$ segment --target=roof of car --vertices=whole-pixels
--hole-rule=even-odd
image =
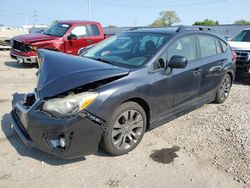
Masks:
[[[57,22],[61,23],[70,24],[70,25],[75,24],[99,24],[99,23],[94,21],[80,20],[61,20]]]
[[[214,31],[214,30],[208,27],[194,26],[175,26],[171,27],[160,28],[152,27],[137,27],[130,29],[129,33],[130,32],[143,32],[160,33],[164,33],[169,34],[180,33],[185,31],[190,32],[208,32],[210,33]]]
[[[178,28],[179,27],[175,27],[161,28],[150,28],[144,27],[146,28],[134,28],[130,29],[130,32],[146,32],[161,33],[175,33]]]
[[[136,32],[140,33],[141,32],[156,33],[176,35],[186,33],[198,33],[211,34],[216,36],[224,40],[224,37],[217,32],[213,29],[208,27],[202,26],[173,26],[171,27],[160,28],[152,27],[139,27],[130,29],[128,32]]]

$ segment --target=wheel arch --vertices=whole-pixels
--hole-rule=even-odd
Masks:
[[[234,80],[234,76],[232,72],[230,70],[229,72],[228,70],[227,75],[228,73],[231,78],[232,84]]]
[[[234,80],[234,75],[231,71],[227,71],[226,74],[228,74],[230,76],[231,80],[231,86],[233,84]]]
[[[122,102],[122,104],[128,102],[134,102],[140,105],[144,110],[146,114],[147,122],[146,130],[148,130],[150,126],[150,124],[151,110],[149,105],[144,99],[137,97],[133,97],[135,98],[131,98],[126,100]]]

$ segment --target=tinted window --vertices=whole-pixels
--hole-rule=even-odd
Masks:
[[[111,37],[99,43],[94,47],[89,50],[84,56],[87,57],[97,59],[104,59],[117,65],[132,67],[136,67],[140,66],[149,60],[160,48],[163,42],[167,42],[170,37],[170,35],[158,33],[126,32],[128,33],[121,33],[117,35]]]
[[[219,39],[216,39],[216,42],[217,54],[223,53]]]
[[[202,59],[204,57],[212,56],[217,54],[217,51],[215,42],[215,38],[211,36],[204,35],[200,35],[198,36],[199,40],[201,55]]]
[[[167,50],[167,60],[169,61],[172,56],[177,55],[186,57],[189,61],[197,59],[196,58],[196,46],[195,39],[194,35],[192,35],[188,36],[182,37],[178,39],[172,44],[170,46]]]
[[[70,33],[75,35],[79,38],[86,36],[87,36],[87,27],[85,26],[77,26],[71,31],[72,32]]]
[[[228,48],[227,44],[225,42],[221,41],[220,40],[223,52],[226,52]]]
[[[93,36],[99,36],[100,34],[100,32],[97,26],[98,25],[91,25],[91,29],[92,29]]]
[[[248,42],[250,42],[250,30],[245,30],[243,31],[242,31],[234,37],[232,41]]]
[[[54,24],[44,31],[43,30],[43,34],[48,35],[61,37],[62,36],[67,32],[70,27],[70,25],[61,23],[58,23]]]
[[[169,46],[165,53],[162,54],[154,64],[154,68],[155,70],[159,69],[164,68],[165,64],[165,62],[169,62],[172,56],[177,55],[186,57],[189,61],[195,60],[196,58],[196,44],[195,37],[194,35],[190,35],[188,36],[182,37],[178,39]],[[161,43],[164,44],[165,44],[165,42]]]
[[[147,50],[147,49],[149,42],[153,45],[152,46],[154,45],[156,49],[159,49],[164,43],[165,45],[166,40],[165,42],[165,36],[159,36],[152,34],[147,34],[149,35],[145,35],[140,41],[140,50]]]

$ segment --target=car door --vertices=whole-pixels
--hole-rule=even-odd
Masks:
[[[65,40],[65,52],[69,54],[77,55],[79,49],[81,48],[92,44],[91,35],[90,37],[86,25],[79,25],[74,27],[73,28],[69,35],[75,35],[73,36],[77,38],[71,38],[70,40],[68,36]]]
[[[223,74],[223,68],[227,61],[231,60],[229,59],[228,59],[226,54],[223,51],[220,43],[220,39],[214,36],[206,34],[199,34],[198,36],[199,52],[201,67],[201,79],[200,98],[212,98],[217,90],[218,87],[221,81]]]
[[[92,44],[98,43],[99,42],[103,40],[104,38],[104,33],[102,32],[101,31],[99,27],[100,27],[99,25],[95,24],[88,24],[87,26],[88,28],[89,36],[91,36],[91,40],[90,38]]]
[[[185,35],[175,40],[158,59],[155,63],[155,72],[153,73],[155,77],[155,81],[151,88],[150,93],[151,91],[153,96],[153,101],[155,108],[155,112],[156,116],[159,121],[169,116],[171,116],[183,110],[194,103],[196,99],[199,92],[200,80],[200,67],[199,63],[197,59],[197,43],[195,35]],[[162,61],[168,63],[173,55],[185,56],[188,60],[187,68],[177,69],[169,69],[171,68],[163,69]]]

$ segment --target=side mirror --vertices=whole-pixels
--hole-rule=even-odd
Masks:
[[[173,69],[174,68],[185,68],[187,65],[188,59],[186,57],[180,56],[174,55],[176,56],[172,56],[168,64],[169,67]]]
[[[67,36],[67,39],[70,40],[76,40],[77,38],[77,36],[76,35],[71,33],[71,34]]]

